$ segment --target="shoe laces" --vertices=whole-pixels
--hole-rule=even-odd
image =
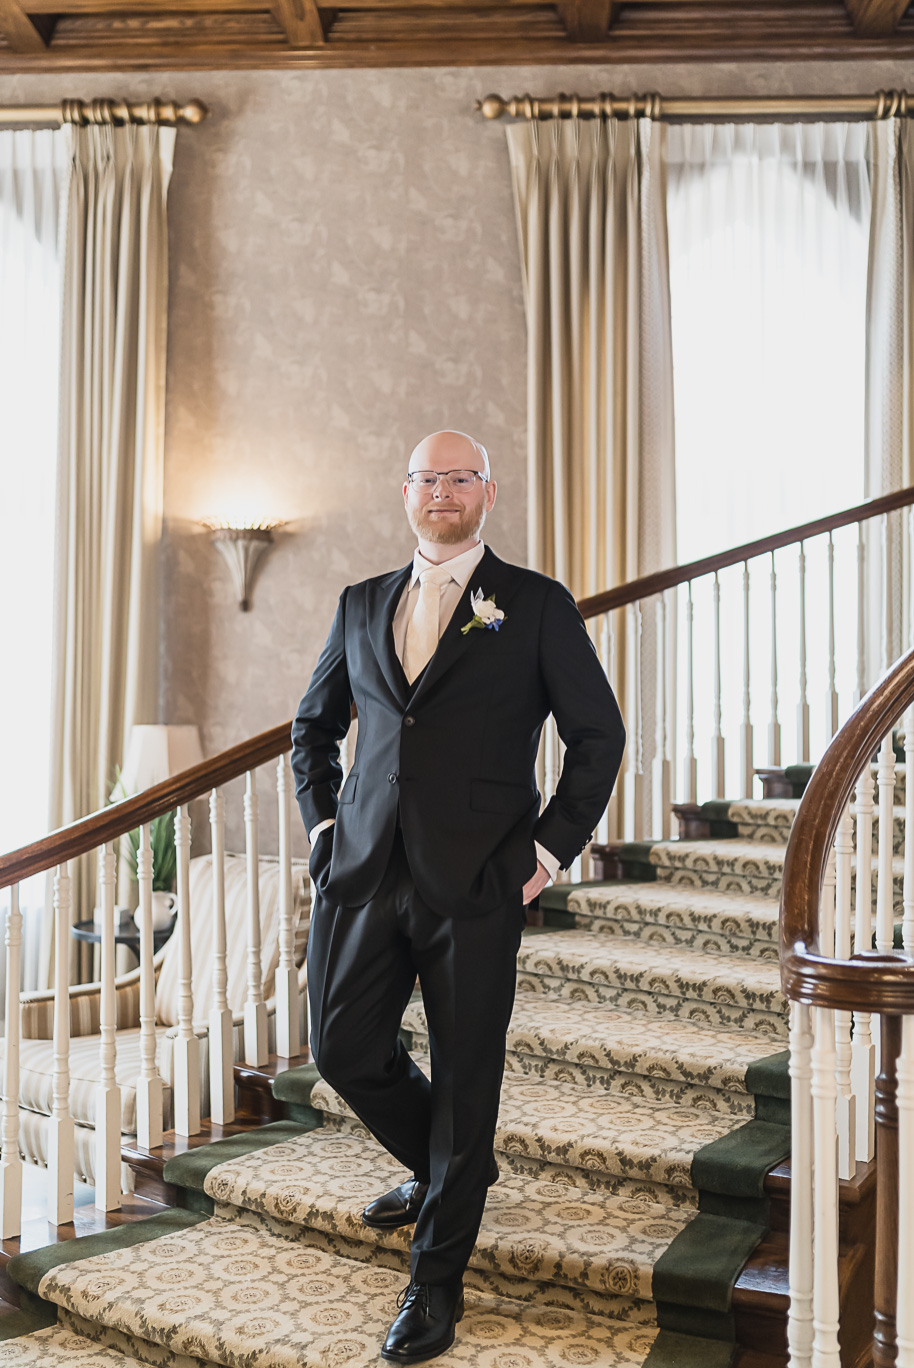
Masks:
[[[404,1309],[415,1301],[419,1301],[424,1314],[429,1315],[429,1285],[410,1280],[398,1296],[397,1301],[398,1309]]]

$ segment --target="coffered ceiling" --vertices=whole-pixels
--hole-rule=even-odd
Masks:
[[[317,0],[0,0],[0,72],[118,70],[587,63],[914,57],[914,13],[907,13],[909,0],[332,0],[326,7]]]

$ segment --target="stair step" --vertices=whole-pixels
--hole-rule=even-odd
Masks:
[[[176,1235],[53,1268],[41,1281],[39,1295],[65,1309],[72,1326],[85,1326],[84,1316],[108,1330],[107,1343],[158,1345],[171,1353],[234,1368],[269,1362],[271,1368],[354,1368],[376,1366],[380,1344],[396,1311],[396,1296],[405,1284],[405,1274],[290,1241],[267,1230],[214,1217]],[[539,1368],[565,1368],[576,1361],[597,1368],[641,1368],[659,1335],[657,1329],[548,1304],[548,1293],[536,1306],[467,1288],[467,1310],[448,1360],[480,1368],[504,1356]]]
[[[778,899],[674,884],[648,882],[583,884],[570,893],[566,906],[577,927],[616,937],[645,940],[652,945],[669,944],[714,954],[733,954],[778,959]]]
[[[542,1177],[563,1175],[577,1186],[677,1205],[695,1206],[698,1197],[690,1176],[694,1153],[744,1124],[745,1117],[588,1089],[560,1082],[505,1073],[494,1146],[501,1162],[512,1171]],[[347,1132],[366,1133],[346,1103],[323,1078],[311,1091],[311,1105],[325,1113],[325,1122]],[[427,1056],[415,1055],[417,1065],[428,1075],[431,1066]]]
[[[559,1283],[597,1296],[582,1308],[652,1323],[651,1280],[655,1262],[694,1215],[694,1210],[591,1192],[511,1173],[503,1173],[490,1190],[477,1242],[470,1263],[484,1277],[494,1273],[510,1280],[527,1280],[529,1298],[540,1296],[543,1284]],[[226,1207],[243,1208],[271,1220],[276,1231],[294,1239],[302,1226],[366,1246],[365,1258],[378,1246],[408,1254],[413,1229],[376,1230],[361,1223],[361,1210],[369,1202],[409,1176],[374,1140],[322,1130],[218,1166],[206,1176],[205,1190],[217,1205],[216,1214],[227,1214]]]
[[[702,805],[702,814],[713,822],[726,821],[736,827],[738,835],[735,839],[752,841],[756,843],[786,846],[800,802],[798,799],[728,801],[713,800]],[[893,849],[896,854],[904,853],[905,806],[897,803],[893,806]],[[873,821],[873,853],[878,849],[879,816],[876,810]],[[878,810],[878,792],[873,799]],[[856,825],[853,836],[856,844]],[[851,804],[852,814],[856,811]]]
[[[517,998],[508,1031],[508,1068],[515,1072],[566,1081],[632,1097],[637,1095],[748,1116],[755,1115],[754,1096],[747,1090],[746,1073],[749,1065],[774,1053],[771,1035],[711,1028],[683,1019],[670,1019],[659,1033],[654,1019],[637,1010],[618,1010],[598,1004],[540,997],[529,993]],[[422,1001],[409,1004],[402,1025],[411,1032],[413,1049],[428,1052],[428,1026]]]
[[[59,1323],[6,1342],[6,1353],[15,1352],[15,1358],[6,1358],[7,1362],[19,1368],[148,1368],[149,1359],[142,1359],[120,1348],[110,1347],[72,1329],[66,1324]],[[4,1348],[0,1344],[0,1356]]]
[[[552,996],[640,1011],[651,1017],[670,1015],[729,1030],[744,1029],[780,1041],[787,1036],[787,1004],[781,993],[779,967],[777,961],[684,951],[680,948],[624,939],[610,941],[590,931],[558,931],[523,941],[518,954],[518,995]]]

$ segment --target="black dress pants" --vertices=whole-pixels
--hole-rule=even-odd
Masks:
[[[387,869],[375,897],[360,907],[336,906],[318,893],[312,913],[307,955],[312,1054],[319,1070],[383,1146],[429,1189],[414,1231],[410,1276],[419,1283],[442,1284],[462,1276],[476,1239],[491,1177],[492,1151],[504,1064],[506,1034],[514,1000],[517,955],[524,918],[521,889],[509,903],[477,918],[454,919],[437,915],[415,891],[399,827]],[[422,991],[430,1038],[431,1081],[416,1067],[397,1033],[418,974]]]

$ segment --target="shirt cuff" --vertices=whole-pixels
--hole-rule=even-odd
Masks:
[[[546,850],[537,842],[535,842],[535,847],[538,860],[544,867],[550,875],[550,881],[554,881],[560,867],[560,861],[550,852]]]
[[[335,824],[335,818],[326,819],[317,824],[309,833],[309,844],[313,847],[316,839],[320,832],[329,827]]]

